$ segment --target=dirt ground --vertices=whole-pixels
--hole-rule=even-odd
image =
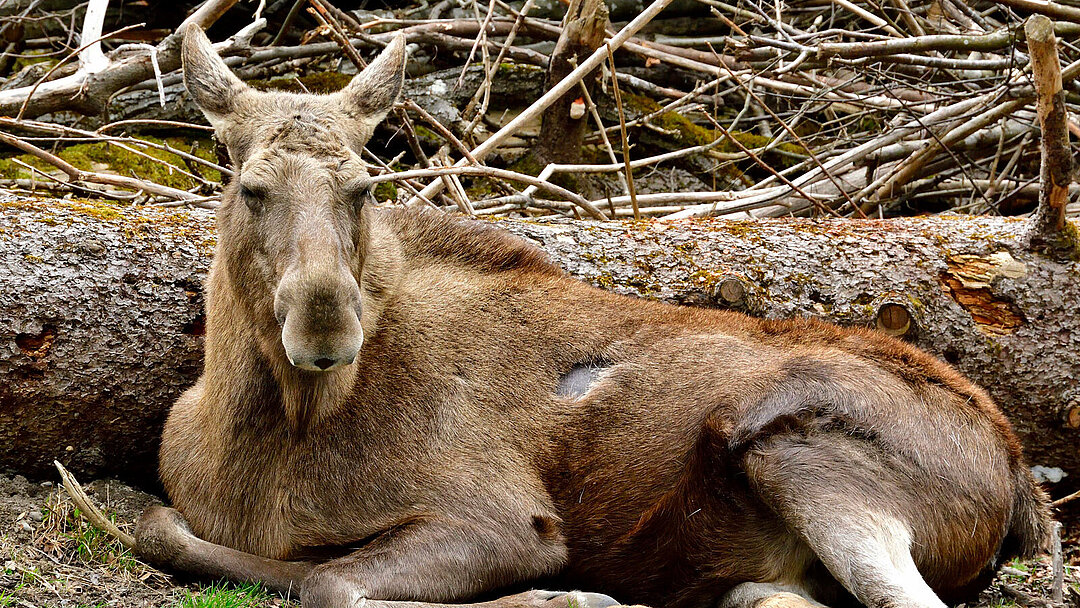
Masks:
[[[119,543],[87,524],[78,514],[64,492],[51,482],[35,483],[20,476],[0,477],[0,608],[78,607],[155,608],[297,608],[296,603],[252,587],[240,587],[212,582],[205,584],[180,581],[139,561]],[[977,601],[963,608],[1052,608],[1053,576],[1049,556],[1025,562],[1013,561],[1002,568],[992,586]],[[90,498],[130,534],[141,511],[161,499],[114,480],[101,480],[83,484]],[[1080,540],[1075,522],[1065,529],[1063,603],[1064,607],[1080,608]]]

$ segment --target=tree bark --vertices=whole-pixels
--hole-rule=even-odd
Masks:
[[[734,308],[773,319],[810,315],[845,325],[874,326],[912,342],[950,362],[987,389],[1009,415],[1025,443],[1030,463],[1059,468],[1080,479],[1076,455],[1080,442],[1080,332],[1074,309],[1080,297],[1080,254],[1069,260],[1045,257],[1026,247],[1026,221],[989,218],[915,218],[880,221],[802,220],[639,222],[534,222],[499,220],[494,223],[541,246],[570,274],[612,291],[683,304]],[[201,364],[203,301],[201,289],[215,242],[212,213],[200,210],[156,209],[124,210],[93,203],[35,200],[0,194],[0,329],[0,469],[48,477],[55,457],[82,475],[116,475],[137,482],[155,478],[157,440],[166,411],[180,392],[196,380]]]
[[[1065,226],[1065,208],[1068,202],[1070,185],[1073,177],[1073,160],[1069,144],[1068,119],[1056,39],[1052,20],[1042,15],[1035,15],[1026,20],[1025,29],[1032,67],[1033,78],[1038,98],[1037,106],[1041,135],[1040,197],[1031,236],[1034,245],[1057,244]]]
[[[572,0],[563,21],[561,34],[552,53],[547,75],[547,90],[556,85],[577,68],[579,62],[593,53],[603,42],[608,22],[608,9],[602,0]],[[582,157],[582,144],[588,120],[585,116],[585,104],[582,91],[577,87],[565,94],[543,112],[540,133],[534,152],[542,161],[567,164],[580,164]],[[583,77],[582,81],[594,98],[599,70]]]

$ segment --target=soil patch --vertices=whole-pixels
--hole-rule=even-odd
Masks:
[[[0,477],[0,608],[60,607],[65,608],[299,608],[296,602],[267,593],[258,587],[216,583],[204,585],[183,581],[142,563],[113,539],[89,525],[76,511],[63,489],[50,482],[34,483],[21,476]],[[977,601],[963,608],[1052,608],[1053,574],[1048,555],[1034,560],[1011,562],[1003,566],[992,584]],[[137,517],[147,506],[161,502],[159,498],[114,480],[97,480],[83,485],[89,496],[122,529],[132,534]],[[1064,607],[1080,608],[1080,544],[1075,521],[1064,530],[1065,579],[1063,589]]]

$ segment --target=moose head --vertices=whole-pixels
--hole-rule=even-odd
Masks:
[[[341,91],[330,95],[265,92],[250,88],[231,72],[198,25],[189,25],[184,34],[183,69],[186,88],[215,129],[218,139],[225,144],[237,173],[226,188],[218,215],[220,245],[219,257],[235,293],[259,335],[259,347],[271,361],[285,357],[292,366],[318,375],[353,364],[364,341],[364,327],[374,323],[373,318],[365,322],[365,298],[362,279],[370,246],[365,204],[371,197],[369,175],[360,159],[361,150],[394,104],[403,85],[406,55],[403,36],[395,37],[382,53]]]

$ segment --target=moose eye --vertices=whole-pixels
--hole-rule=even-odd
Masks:
[[[351,201],[358,212],[363,206],[363,205],[374,200],[374,184],[367,178],[358,178],[350,181],[345,187],[344,190],[347,199]]]
[[[263,195],[262,190],[241,184],[240,189],[240,196],[252,212],[257,213],[262,210],[264,206],[263,201]]]

